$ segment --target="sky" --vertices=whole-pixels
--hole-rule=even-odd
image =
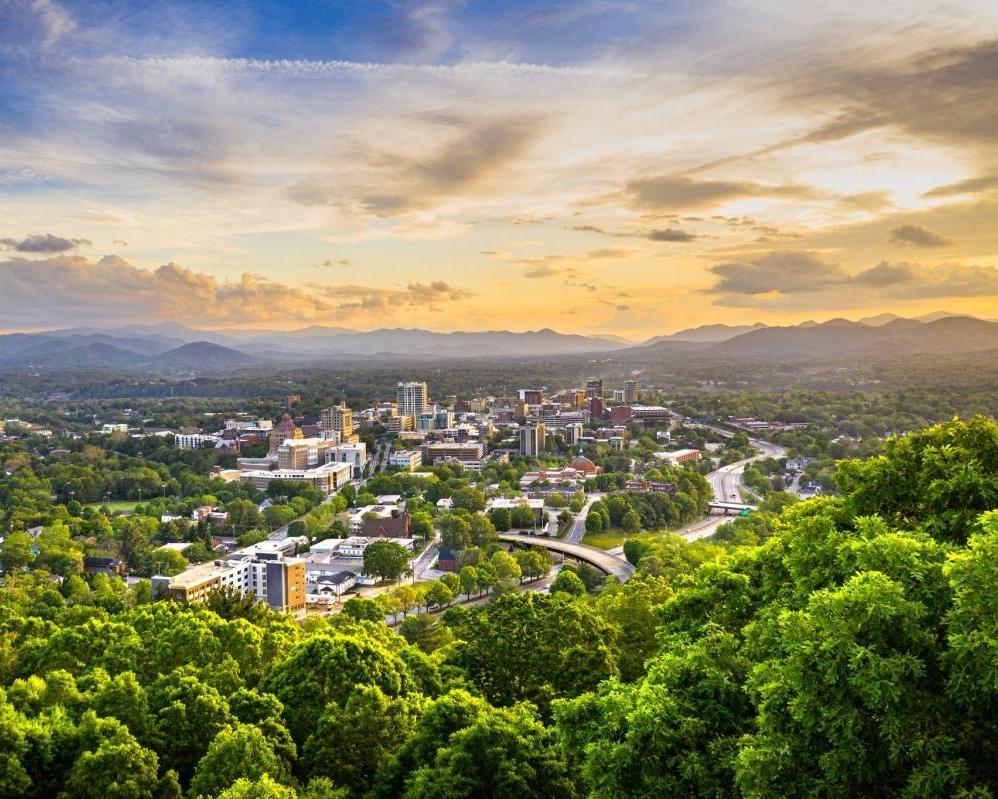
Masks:
[[[568,3],[533,0],[284,0],[208,2],[0,0],[0,331],[173,320],[212,328],[417,327],[435,330],[553,330],[639,339],[705,323],[793,324],[808,319],[949,311],[998,319],[998,4],[991,0],[807,0],[577,0]]]

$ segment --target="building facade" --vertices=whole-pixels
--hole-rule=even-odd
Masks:
[[[397,412],[401,415],[406,415],[417,419],[428,410],[428,390],[426,382],[399,382],[397,386]]]

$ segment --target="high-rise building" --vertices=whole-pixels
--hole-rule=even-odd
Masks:
[[[397,412],[402,415],[406,415],[417,418],[428,410],[428,390],[426,382],[399,382],[397,388]]]
[[[522,425],[520,429],[520,451],[522,455],[530,457],[537,457],[545,448],[546,429],[543,423]]]
[[[590,400],[594,398],[603,398],[603,383],[602,379],[596,378],[591,378],[587,381],[585,391],[586,399]]]
[[[580,423],[571,423],[564,426],[563,430],[566,444],[571,447],[577,445],[583,433],[583,425]]]
[[[628,405],[635,404],[638,400],[638,383],[634,380],[629,380],[624,382],[623,389],[623,402]]]
[[[352,410],[343,403],[322,410],[320,414],[320,425],[323,433],[338,432],[340,441],[349,441],[353,435],[353,419]]]
[[[269,438],[270,442],[269,451],[272,455],[277,453],[278,449],[286,440],[291,439],[302,438],[302,433],[288,413],[285,413],[279,423],[271,430]]]

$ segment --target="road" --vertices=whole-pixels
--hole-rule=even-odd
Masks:
[[[760,453],[752,457],[723,466],[716,470],[707,474],[706,477],[712,488],[715,500],[723,502],[741,502],[742,478],[746,466],[761,459],[772,457],[778,458],[785,456],[785,450],[780,446],[761,439],[750,439],[750,442]],[[711,536],[721,524],[731,520],[731,517],[719,516],[696,522],[675,532],[689,542]]]
[[[592,504],[602,498],[602,494],[596,493],[590,495],[582,509],[577,515],[571,527],[563,540],[569,543],[580,543],[585,535],[585,521]]]
[[[499,534],[499,540],[504,542],[538,546],[572,557],[590,564],[607,574],[616,577],[621,583],[627,580],[635,573],[635,568],[624,559],[600,549],[579,543],[573,543],[565,540],[543,536],[536,536],[512,534]]]

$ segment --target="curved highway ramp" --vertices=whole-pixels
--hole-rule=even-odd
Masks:
[[[635,567],[622,558],[600,549],[579,543],[571,543],[561,539],[544,536],[539,536],[516,534],[499,534],[500,541],[531,546],[540,546],[563,554],[589,564],[609,575],[616,577],[618,581],[623,582],[635,574]]]

